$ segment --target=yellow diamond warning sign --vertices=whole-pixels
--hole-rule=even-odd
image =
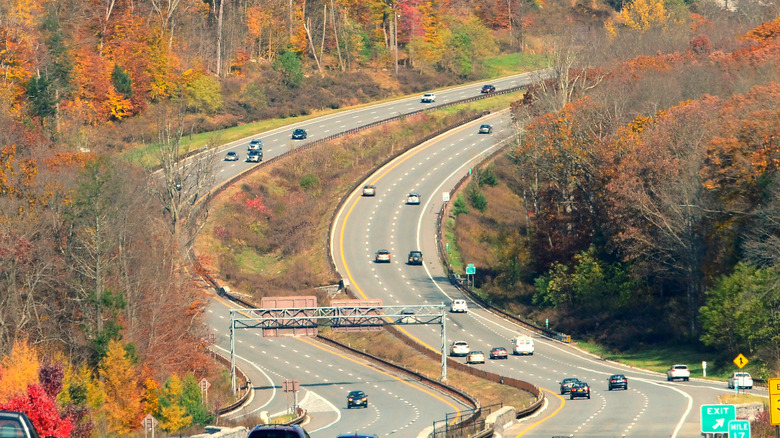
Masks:
[[[740,354],[732,361],[740,368],[740,369],[744,367],[749,361],[744,355]]]

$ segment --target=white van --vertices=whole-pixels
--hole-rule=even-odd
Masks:
[[[523,335],[519,335],[511,340],[513,347],[513,355],[534,355],[534,343],[533,339],[529,336]]]

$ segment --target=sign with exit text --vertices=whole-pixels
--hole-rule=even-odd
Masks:
[[[728,431],[729,423],[736,420],[736,410],[734,405],[719,404],[717,405],[701,405],[701,433],[725,433]]]

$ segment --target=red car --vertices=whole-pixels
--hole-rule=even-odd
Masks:
[[[508,357],[508,352],[506,348],[502,347],[495,347],[491,349],[490,354],[490,359],[507,359]]]

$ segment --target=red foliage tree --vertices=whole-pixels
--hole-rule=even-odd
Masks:
[[[54,399],[48,395],[44,389],[38,384],[28,386],[27,392],[13,398],[4,404],[0,405],[0,409],[23,412],[29,417],[38,432],[40,436],[53,436],[57,438],[69,438],[73,427],[70,419],[62,417]]]

